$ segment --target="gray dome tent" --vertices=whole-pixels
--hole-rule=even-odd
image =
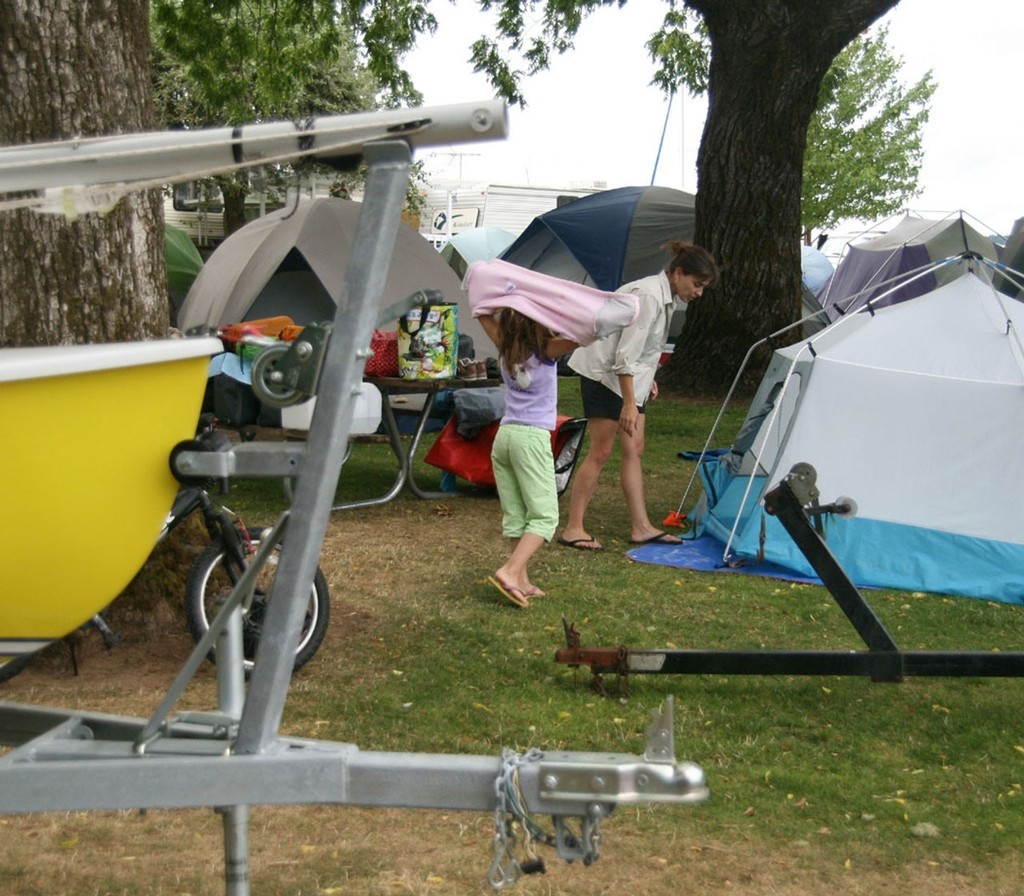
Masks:
[[[302,199],[295,205],[260,217],[231,235],[213,252],[195,280],[178,313],[177,326],[184,331],[201,325],[210,327],[285,314],[301,325],[334,319],[335,298],[341,294],[361,203],[335,198]],[[407,225],[400,224],[381,302],[383,308],[421,289],[440,290],[446,302],[459,305],[459,330],[472,336],[477,356],[496,353],[492,344],[472,315],[457,276],[430,243]]]
[[[971,252],[995,262],[999,256],[993,241],[970,225],[961,212],[938,219],[930,219],[908,214],[885,233],[867,240],[848,244],[846,253],[837,266],[834,274],[817,294],[818,302],[831,322],[876,298],[875,307],[884,307],[926,294],[961,275],[965,267],[960,264],[935,265],[941,261]]]

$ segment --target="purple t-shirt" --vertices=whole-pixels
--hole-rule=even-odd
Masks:
[[[501,363],[501,375],[506,387],[505,412],[501,422],[533,426],[552,431],[557,426],[557,365],[555,360],[543,360],[534,354],[516,373],[511,373]]]

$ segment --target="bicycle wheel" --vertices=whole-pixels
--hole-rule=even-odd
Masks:
[[[193,565],[187,580],[185,606],[187,623],[193,636],[197,641],[203,637],[238,577],[239,572],[226,568],[224,547],[215,543],[204,550]],[[325,636],[329,620],[330,605],[327,584],[322,571],[317,568],[307,606],[293,669],[298,670],[315,655]],[[260,572],[250,607],[243,616],[243,650],[246,675],[251,672],[259,639],[262,633],[268,599],[279,559],[279,548],[275,548]],[[215,650],[211,649],[209,657],[212,662],[216,661]],[[255,539],[252,543],[253,553],[258,549],[259,543]]]

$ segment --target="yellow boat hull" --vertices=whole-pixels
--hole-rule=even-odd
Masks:
[[[7,562],[0,576],[0,663],[32,651],[75,630],[114,599],[135,575],[153,549],[179,487],[169,468],[169,453],[177,442],[193,437],[199,416],[210,356],[221,348],[218,340],[203,338],[106,345],[0,350],[0,415],[6,435],[0,446],[4,474],[4,511],[0,516],[0,540]]]

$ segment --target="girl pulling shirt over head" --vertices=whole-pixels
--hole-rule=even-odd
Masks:
[[[517,310],[505,307],[496,313],[479,315],[478,320],[498,348],[500,373],[506,389],[505,411],[493,444],[491,459],[502,512],[502,532],[512,543],[511,555],[489,580],[508,600],[521,607],[529,606],[529,597],[542,596],[544,592],[529,579],[528,564],[535,553],[554,536],[559,520],[558,498],[551,444],[551,431],[557,427],[557,358],[577,348],[578,342],[554,335],[551,330]]]

